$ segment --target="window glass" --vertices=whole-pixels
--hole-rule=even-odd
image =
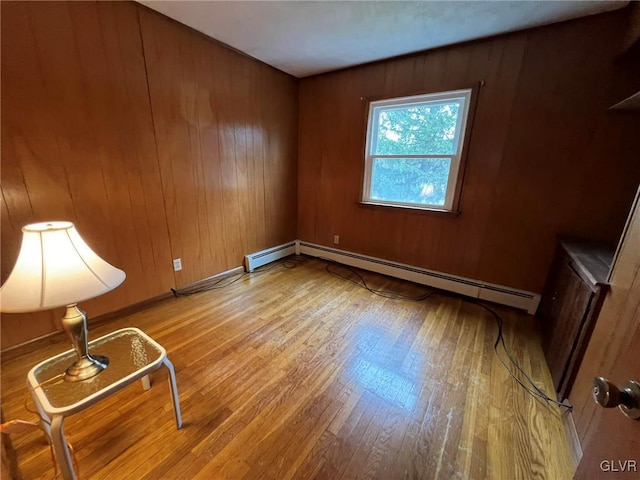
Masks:
[[[373,163],[371,183],[371,198],[375,200],[385,200],[402,203],[410,203],[422,205],[431,205],[444,206],[451,162],[450,158],[408,159],[392,159],[376,158]]]
[[[363,202],[418,208],[442,210],[452,210],[457,200],[454,196],[459,190],[457,186],[461,170],[461,161],[471,94],[470,89],[374,101],[370,103],[367,129]]]
[[[371,153],[375,155],[390,155],[455,154],[457,149],[457,130],[460,101],[455,102],[415,105],[399,108],[376,108],[377,132],[377,137]]]

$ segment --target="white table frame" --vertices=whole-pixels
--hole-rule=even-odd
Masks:
[[[136,381],[141,379],[144,390],[148,390],[150,386],[148,375],[162,366],[166,367],[169,373],[169,384],[177,430],[182,427],[182,420],[174,367],[167,356],[166,350],[145,333],[136,328],[126,328],[112,332],[89,343],[89,347],[95,343],[124,332],[134,332],[158,349],[161,353],[158,359],[138,370],[71,405],[59,408],[53,407],[35,376],[35,371],[65,355],[74,350],[67,351],[41,362],[29,371],[27,381],[27,386],[31,393],[37,409],[43,420],[41,424],[51,440],[57,461],[65,480],[76,480],[77,478],[64,432],[64,419],[91,406],[100,400],[109,396]]]

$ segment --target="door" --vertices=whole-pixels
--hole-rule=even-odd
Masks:
[[[605,298],[599,318],[578,374],[575,386],[570,398],[574,405],[574,418],[583,449],[583,455],[574,478],[578,480],[605,479],[640,479],[640,421],[627,418],[618,408],[606,409],[595,404],[591,396],[593,377],[604,376],[620,388],[628,380],[640,381],[640,209],[637,195],[616,256],[610,280],[611,287]]]

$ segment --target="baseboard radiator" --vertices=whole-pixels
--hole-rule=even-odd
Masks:
[[[292,241],[285,244],[270,248],[251,254],[245,256],[245,270],[248,272],[253,272],[256,268],[296,253],[296,241]]]
[[[525,310],[530,314],[535,314],[540,301],[540,294],[533,293],[493,284],[425,269],[368,256],[296,240],[295,253],[323,258],[347,265],[432,287],[461,294],[470,297],[489,301]]]

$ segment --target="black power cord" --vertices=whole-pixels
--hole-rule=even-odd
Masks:
[[[464,299],[467,302],[478,306],[488,311],[495,319],[498,326],[498,334],[494,343],[494,351],[498,359],[514,380],[532,396],[541,398],[541,399],[567,409],[567,411],[571,411],[574,407],[570,404],[560,402],[550,397],[541,389],[537,385],[512,357],[505,343],[503,333],[503,321],[499,314],[485,304],[481,302]],[[498,347],[500,343],[510,362],[525,378],[529,384],[533,386],[533,390],[526,386],[513,372],[501,357],[498,352]]]
[[[246,276],[250,276],[270,272],[277,269],[283,268],[292,269],[307,262],[306,258],[295,256],[290,256],[271,264],[267,267],[260,267],[251,272],[243,272],[238,274],[225,276],[223,277],[204,281],[191,286],[178,289],[171,288],[174,297],[181,297],[188,296],[208,291],[225,288],[237,282]]]
[[[369,286],[361,274],[356,270],[350,267],[332,261],[325,258],[320,258],[326,262],[325,270],[332,275],[348,281],[363,288],[372,293],[387,298],[401,300],[415,301],[420,302],[437,295],[452,298],[460,299],[465,302],[475,305],[484,309],[495,319],[498,327],[498,333],[493,346],[495,355],[513,379],[530,395],[571,411],[573,406],[564,402],[560,402],[550,397],[541,389],[536,384],[530,377],[518,364],[510,353],[506,345],[503,334],[503,320],[497,312],[483,302],[469,299],[462,296],[436,290],[430,290],[421,295],[415,296],[408,296],[389,291],[374,289]],[[533,389],[526,385],[513,371],[500,355],[497,348],[501,345],[510,362],[524,377]],[[358,279],[356,280],[352,277],[341,274],[330,268],[331,265],[336,265],[348,271]]]
[[[321,257],[321,259],[327,262],[325,270],[330,274],[348,281],[369,291],[370,292],[382,297],[387,298],[411,301],[420,302],[425,300],[430,297],[439,293],[434,291],[430,291],[418,296],[408,296],[383,290],[379,290],[369,287],[365,280],[359,272],[349,267]],[[357,277],[359,281],[354,280],[354,279],[331,270],[330,267],[332,264],[344,268]]]
[[[495,355],[513,379],[530,395],[571,411],[573,406],[556,400],[548,396],[517,363],[510,353],[506,345],[503,334],[503,320],[497,312],[484,303],[454,294],[433,289],[416,296],[405,295],[390,291],[371,288],[361,274],[356,270],[350,267],[325,258],[318,257],[326,262],[325,270],[329,274],[350,282],[376,295],[386,298],[398,300],[421,302],[433,296],[439,296],[458,299],[485,309],[495,320],[498,327],[498,333],[493,346]],[[261,274],[282,268],[294,268],[307,262],[306,258],[299,256],[291,256],[272,264],[267,268],[261,267],[251,272],[244,272],[234,276],[233,275],[209,281],[205,281],[191,287],[186,287],[182,289],[171,289],[175,297],[193,295],[207,291],[225,288],[235,283],[246,276]],[[509,361],[533,388],[526,385],[513,371],[500,355],[497,348],[501,345]],[[332,264],[346,270],[357,278],[355,279],[331,269]]]

